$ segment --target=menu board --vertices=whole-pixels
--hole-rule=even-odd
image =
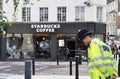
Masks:
[[[64,39],[60,39],[59,42],[59,47],[64,47],[65,43]]]

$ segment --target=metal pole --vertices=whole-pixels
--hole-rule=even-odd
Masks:
[[[81,66],[82,63],[82,55],[80,49],[78,51],[79,60],[78,61]]]
[[[79,63],[81,66],[82,62],[82,56],[80,52],[79,57]]]
[[[76,70],[75,79],[79,79],[79,68],[78,65],[79,67],[78,62],[79,58],[80,57],[76,56]]]
[[[118,75],[120,78],[120,53],[119,55],[118,66]]]
[[[59,57],[57,55],[57,65],[59,65]]]
[[[32,74],[35,75],[35,61],[33,56],[32,59],[32,72],[33,70]]]
[[[26,60],[25,63],[25,79],[31,79],[32,73],[32,61],[30,60]]]
[[[70,75],[72,75],[72,57],[70,57]]]

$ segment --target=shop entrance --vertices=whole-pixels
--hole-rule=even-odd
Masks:
[[[76,56],[75,55],[74,49],[75,50],[77,45],[76,44],[76,34],[57,34],[57,37],[59,41],[59,52],[60,56],[67,57],[71,56],[72,57]],[[70,53],[69,51],[70,49]]]
[[[68,48],[70,52],[69,56],[72,57],[76,56],[75,55],[75,51],[74,51],[76,47],[76,43],[75,40],[67,40],[67,48]]]

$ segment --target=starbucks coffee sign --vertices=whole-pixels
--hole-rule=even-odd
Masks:
[[[60,29],[60,24],[31,24],[31,28],[36,30],[36,32],[51,32],[51,33],[55,32],[55,29]]]

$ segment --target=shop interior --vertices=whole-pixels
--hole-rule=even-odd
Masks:
[[[7,34],[6,46],[7,52],[6,50],[7,59],[32,59],[30,58],[35,57],[37,59],[50,59],[51,57],[51,34]],[[69,56],[74,57],[75,55],[75,51],[73,51],[79,49],[78,43],[79,44],[76,38],[76,34],[56,34],[57,38],[57,47],[58,52],[56,52],[57,54],[58,55],[64,58]]]

